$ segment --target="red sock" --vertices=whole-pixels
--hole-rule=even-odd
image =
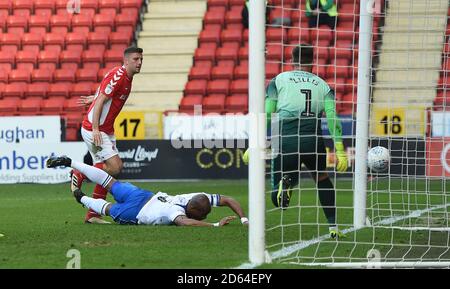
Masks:
[[[94,199],[106,199],[107,194],[108,190],[97,184],[94,189],[93,196]],[[88,220],[93,217],[102,217],[99,215],[95,212],[91,210],[89,210],[86,215],[85,220]],[[95,164],[95,167],[102,169],[103,169],[103,163],[97,163],[99,164]]]

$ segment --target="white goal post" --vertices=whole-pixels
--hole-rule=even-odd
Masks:
[[[448,14],[450,10],[448,0],[428,0],[419,2],[412,0],[317,0],[312,3],[335,3],[338,14],[335,27],[328,29],[321,24],[313,27],[306,16],[306,0],[250,0],[249,13],[249,142],[250,156],[249,163],[249,260],[252,267],[271,262],[294,264],[301,266],[322,266],[342,268],[413,268],[450,267],[450,168],[450,111],[450,69],[450,42]],[[324,215],[316,186],[305,167],[298,171],[300,182],[293,190],[290,206],[286,210],[273,206],[271,199],[270,170],[266,155],[266,130],[264,102],[266,83],[277,74],[265,69],[278,67],[277,73],[292,69],[289,54],[292,48],[306,40],[314,46],[313,72],[323,78],[336,93],[336,104],[338,115],[349,115],[341,120],[343,124],[344,142],[349,160],[349,170],[345,173],[336,173],[333,143],[326,131],[326,125],[322,125],[327,151],[327,171],[335,190],[337,226],[346,237],[330,239],[328,222]],[[367,167],[367,150],[378,145],[386,147],[391,153],[391,163],[388,172],[378,174],[370,172]]]

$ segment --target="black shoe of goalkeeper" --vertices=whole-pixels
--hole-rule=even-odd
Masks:
[[[70,167],[71,165],[71,160],[69,157],[65,156],[60,156],[62,157],[49,157],[46,162],[46,167],[49,168],[53,168],[61,166],[66,167]]]
[[[286,176],[284,176],[280,182],[277,196],[278,206],[283,209],[285,209],[290,206],[289,205],[292,191],[291,189],[291,185],[292,181],[290,177]]]
[[[79,189],[77,189],[73,191],[73,194],[78,203],[82,204],[81,199],[81,198],[86,195]]]

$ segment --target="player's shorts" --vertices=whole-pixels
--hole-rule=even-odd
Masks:
[[[289,174],[292,180],[292,184],[295,186],[298,182],[302,164],[304,164],[310,173],[323,172],[326,170],[326,152],[324,143],[322,137],[304,138],[296,136],[297,137],[283,137],[281,147],[282,153],[272,160],[271,168],[272,172],[271,181],[273,190],[279,187],[278,186],[279,182],[284,175]]]
[[[116,139],[114,135],[108,135],[104,132],[100,132],[102,137],[102,145],[99,147],[94,144],[92,132],[85,129],[81,127],[81,134],[84,141],[85,142],[92,157],[94,164],[101,163],[105,161],[118,154],[118,150],[116,146]]]
[[[111,188],[111,192],[114,198],[117,203],[113,204],[110,209],[110,215],[114,221],[120,224],[137,224],[138,221],[136,217],[142,208],[151,198],[154,194],[152,192],[141,189],[129,183],[127,183],[116,181]]]

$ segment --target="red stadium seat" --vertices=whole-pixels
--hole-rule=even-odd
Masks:
[[[97,70],[89,69],[90,68],[86,68],[82,69],[78,69],[76,73],[76,81],[79,82],[96,82],[97,80]]]
[[[23,16],[30,16],[32,12],[33,8],[33,0],[16,0],[14,1],[13,2],[13,11],[14,15]]]
[[[72,31],[76,33],[81,33],[86,34],[90,32],[92,28],[92,19],[93,18],[88,15],[84,14],[76,14],[71,18]]]
[[[230,80],[226,79],[222,79],[218,80],[212,80],[208,82],[207,89],[207,94],[222,94],[227,95],[229,94]]]
[[[209,80],[211,77],[211,69],[208,67],[202,67],[195,66],[191,67],[188,77],[189,80],[202,79]]]
[[[244,94],[242,95],[233,95],[226,98],[225,103],[225,109],[229,112],[244,112],[248,111],[248,96]]]
[[[66,50],[76,50],[81,52],[82,51],[86,48],[87,32],[86,33],[80,32],[71,32],[73,33],[68,33],[65,38],[66,42]]]
[[[65,96],[54,96],[52,97],[44,100],[41,107],[41,111],[45,113],[52,113],[58,114],[63,111],[64,104],[65,100]]]
[[[206,93],[207,84],[207,80],[193,80],[187,82],[184,89],[184,95],[195,94],[205,95]]]
[[[194,55],[194,59],[197,63],[197,61],[202,61],[206,60],[208,61],[215,62],[215,49],[213,48],[201,47],[196,49]]]
[[[226,60],[230,60],[236,63],[238,59],[238,47],[232,48],[234,47],[219,47],[216,51],[216,59],[217,61]]]
[[[27,83],[21,82],[16,82],[14,83],[10,83],[5,85],[4,87],[3,96],[4,98],[11,97],[18,97],[22,98],[24,95],[25,90],[26,92],[27,87]]]
[[[228,42],[236,42],[239,44],[238,47],[241,46],[242,40],[243,39],[242,35],[242,31],[237,29],[226,29],[221,31],[221,40],[222,44]]]
[[[43,35],[49,31],[50,16],[48,15],[32,15],[29,20],[29,33],[37,34],[41,34]]]
[[[87,39],[88,43],[89,50],[101,50],[103,54],[104,50],[105,51],[108,46],[109,41],[109,37],[107,34],[98,32],[90,32]]]
[[[203,29],[200,33],[199,37],[199,41],[200,43],[209,42],[213,42],[218,44],[219,46],[220,42],[220,36],[221,30],[219,26],[219,29],[215,28],[209,29]]]
[[[126,14],[122,13],[115,16],[115,25],[117,30],[121,30],[120,29],[119,27],[126,26],[133,27],[133,31],[135,29],[136,25],[137,19],[136,15],[130,14]]]
[[[22,50],[32,51],[36,53],[37,54],[41,49],[42,51],[43,41],[43,37],[41,34],[37,33],[25,33],[22,38]]]
[[[10,69],[12,69],[14,67],[15,63],[15,53],[11,51],[1,51],[0,56],[0,64],[5,64],[9,64]],[[4,66],[2,65],[2,68],[5,69]]]
[[[57,33],[47,33],[44,37],[44,48],[45,50],[58,51],[58,53],[64,49],[65,41],[65,36],[61,34]]]
[[[71,50],[64,50],[66,51],[62,51],[60,55],[60,62],[62,63],[66,63],[70,62],[79,64],[81,61],[81,57],[82,53],[81,51]]]
[[[132,35],[121,32],[114,32],[110,34],[110,41],[111,49],[114,50],[117,48],[120,50],[123,50],[119,48],[126,47],[130,44]]]
[[[235,79],[248,79],[248,74],[249,70],[248,69],[248,65],[242,65],[242,64],[240,65],[235,67],[234,74]]]
[[[203,107],[203,111],[206,113],[212,113],[210,112],[220,113],[224,110],[225,106],[225,95],[223,94],[214,94],[216,95],[212,95],[203,98],[202,103]]]
[[[18,52],[16,55],[16,65],[17,69],[29,69],[31,66],[31,70],[36,67],[38,53],[34,51],[23,50]],[[24,64],[29,64],[27,65],[22,65]]]
[[[1,34],[1,40],[2,48],[2,52],[6,51],[10,51],[14,53],[16,53],[19,49],[21,45],[21,36],[16,34],[8,33],[4,33],[6,34]]]
[[[33,96],[44,98],[47,96],[47,92],[49,87],[49,83],[37,82],[39,83],[33,83],[29,84],[27,90],[25,94],[26,97],[35,97]]]
[[[225,19],[225,21],[227,25],[228,28],[230,24],[241,24],[242,22],[242,8],[237,6],[233,6],[230,10],[226,12]]]
[[[104,14],[109,14],[109,15],[118,13],[120,9],[120,2],[116,0],[100,0],[99,3],[99,13]]]
[[[64,82],[62,83],[56,83],[50,84],[49,89],[47,93],[47,95],[49,98],[55,96],[60,96],[69,97],[69,92],[71,88],[71,83]]]
[[[82,60],[84,63],[89,62],[95,62],[99,63],[103,62],[103,56],[104,52],[100,50],[87,50],[83,52],[82,56]]]
[[[74,96],[64,101],[63,110],[66,112],[73,112],[80,111],[80,105],[76,102],[78,102],[79,96]],[[82,118],[80,116],[76,117],[74,114],[73,118],[74,117],[72,125],[75,123],[78,123],[76,122],[81,121]],[[77,120],[79,120],[78,121],[74,121]]]
[[[22,82],[27,83],[31,82],[31,71],[18,69],[13,69],[9,74],[9,83],[18,82]]]
[[[270,78],[270,79],[276,76],[280,73],[280,64],[278,63],[267,63],[265,64],[266,74],[266,78]]]
[[[179,107],[180,110],[188,111],[192,111],[194,110],[194,106],[201,106],[202,104],[203,95],[190,95],[183,97],[181,100]]]
[[[331,41],[333,38],[333,33],[331,29],[326,25],[322,25],[317,29],[312,29],[311,32],[310,38],[311,42],[313,42],[323,40]]]
[[[231,82],[230,91],[231,94],[248,94],[248,79],[239,79]]]
[[[116,66],[118,65],[122,65],[123,59],[123,51],[113,50],[107,50],[104,55],[105,67],[109,67],[112,65]]]
[[[97,74],[97,81],[100,82],[101,82],[106,75],[110,70],[110,68],[103,68],[99,70]]]
[[[213,80],[220,79],[226,79],[233,80],[234,66],[217,66],[212,69],[211,74]]]
[[[21,102],[21,100],[20,98],[16,96],[17,97],[10,97],[3,99],[0,100],[0,111],[2,114],[5,113],[9,115],[12,115],[17,112],[17,110]]]
[[[4,84],[8,83],[8,81],[9,71],[1,69],[0,70],[0,83],[4,83]],[[0,95],[1,97],[1,93],[0,91]]]
[[[85,13],[85,15],[95,15],[98,11],[98,0],[82,0],[81,3],[81,10],[83,10],[79,12],[82,14]]]
[[[75,71],[68,69],[61,68],[63,69],[56,69],[54,73],[54,81],[57,82],[75,82]]]
[[[310,42],[310,38],[309,29],[307,29],[299,27],[293,27],[289,29],[288,32],[287,38],[289,42],[302,43],[308,43]]]
[[[42,68],[34,70],[33,70],[31,75],[31,79],[33,83],[36,82],[44,82],[51,83],[53,80],[53,76],[54,70],[48,69],[40,69]]]
[[[5,15],[7,15],[11,14],[12,6],[12,0],[3,0],[5,1],[0,1],[0,12],[5,13]]]
[[[43,68],[44,67],[56,69],[59,63],[59,54],[54,52],[55,51],[50,51],[44,50],[39,53],[38,58],[39,68]],[[44,64],[51,64],[49,65],[42,65]]]
[[[53,33],[60,33],[67,34],[71,27],[72,14],[68,14],[64,15],[52,15],[50,19],[50,24],[52,34]]]
[[[238,54],[239,60],[248,60],[248,51],[249,47],[247,44],[246,46],[240,47],[239,50]]]
[[[7,19],[7,27],[8,33],[18,34],[20,35],[24,34],[27,29],[28,25],[28,17],[19,16],[15,15],[9,15]]]
[[[266,29],[266,40],[267,42],[282,43],[286,42],[287,38],[288,40],[287,30],[283,28],[276,28],[270,27]]]
[[[208,8],[211,7],[217,6],[222,7],[220,6],[227,8],[228,8],[228,2],[230,1],[226,0],[207,0],[207,6]]]
[[[222,26],[223,27],[225,20],[225,14],[226,8],[224,7],[214,7],[214,8],[207,9],[209,10],[205,13],[203,20],[204,24],[218,24]]]
[[[114,18],[110,16],[112,15],[102,14],[98,14],[94,16],[93,26],[95,32],[101,32],[106,34],[107,35],[113,31],[114,27]]]
[[[35,15],[49,16],[55,13],[55,0],[35,0],[34,5],[34,11]]]
[[[277,61],[281,61],[283,54],[283,47],[281,44],[277,43],[267,43],[266,46],[266,52],[267,50],[266,59],[268,60]]]
[[[80,96],[84,96],[91,95],[91,92],[92,82],[78,82],[80,83],[76,83],[73,85],[70,93],[71,97]]]

